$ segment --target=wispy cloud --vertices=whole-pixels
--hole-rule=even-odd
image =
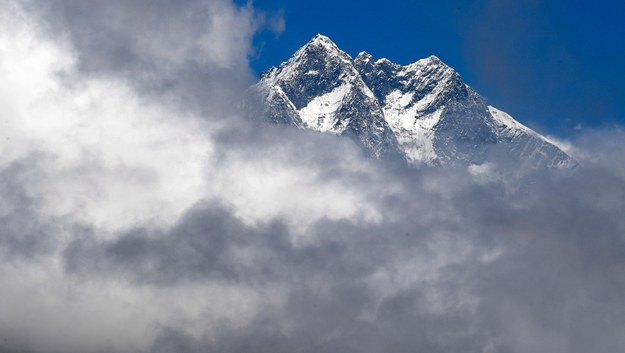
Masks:
[[[366,159],[349,140],[260,124],[252,118],[238,116],[234,105],[250,81],[247,59],[259,16],[251,5],[238,7],[226,1],[188,1],[181,3],[139,1],[87,2],[62,1],[46,8],[40,1],[10,2],[0,10],[0,117],[0,351],[64,352],[341,351],[551,352],[621,351],[623,347],[625,277],[625,161],[620,149],[625,139],[622,131],[584,133],[575,143],[581,167],[566,173],[551,171],[513,179],[488,168],[407,170]]]

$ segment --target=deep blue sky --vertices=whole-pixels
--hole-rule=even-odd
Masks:
[[[252,67],[258,73],[289,58],[291,54],[318,33],[327,35],[353,57],[363,49],[377,58],[385,57],[402,65],[434,54],[458,71],[464,79],[493,105],[505,110],[521,121],[541,131],[565,137],[570,136],[579,128],[593,128],[625,123],[625,1],[501,0],[457,1],[357,1],[326,0],[308,1],[280,0],[254,0],[254,6],[265,11],[282,12],[286,22],[286,30],[278,37],[266,30],[255,38],[256,53],[252,60]]]

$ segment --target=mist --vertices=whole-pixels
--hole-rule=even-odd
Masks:
[[[567,148],[580,165],[574,169],[509,173],[490,166],[434,168],[409,168],[370,159],[349,139],[265,124],[255,116],[246,116],[235,108],[254,79],[249,66],[253,35],[260,30],[284,30],[278,15],[223,0],[170,2],[162,1],[4,1],[0,11],[0,234],[0,352],[381,352],[621,352],[625,346],[625,218],[625,131],[620,127],[582,132]]]

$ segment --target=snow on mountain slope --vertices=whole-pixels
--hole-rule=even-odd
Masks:
[[[274,122],[290,124],[300,128],[311,129],[323,132],[328,132],[351,138],[363,147],[368,154],[376,158],[404,158],[397,141],[388,125],[373,93],[363,81],[361,76],[354,66],[352,58],[340,49],[328,38],[318,34],[310,42],[300,49],[287,61],[263,74],[259,83],[252,88],[266,102],[264,115]]]
[[[522,163],[536,167],[544,165],[569,168],[573,167],[577,164],[574,160],[558,147],[556,143],[532,130],[514,119],[508,114],[489,105],[489,111],[496,125],[494,127],[499,133],[500,139],[507,140],[513,151],[515,151]]]
[[[400,157],[412,165],[478,164],[500,160],[511,165],[538,167],[559,167],[576,165],[573,160],[548,139],[516,121],[511,116],[485,103],[482,97],[465,84],[458,73],[434,55],[405,66],[396,64],[387,59],[374,60],[370,54],[362,51],[354,60],[327,37],[318,34],[287,61],[263,74],[259,82],[251,90],[265,102],[264,116],[274,122],[349,137],[361,145],[366,152],[376,158]]]
[[[416,119],[417,115],[425,110],[432,99],[433,95],[428,95],[414,104],[411,104],[414,95],[411,91],[405,94],[398,90],[394,90],[385,99],[385,104],[383,108],[384,115],[404,152],[408,162],[412,164],[431,164],[438,158],[434,149],[434,128],[439,121],[442,113],[442,108],[432,113],[422,115],[419,119]]]
[[[332,91],[314,98],[303,108],[297,111],[305,127],[322,132],[331,132],[336,134],[340,134],[346,129],[346,124],[337,119],[337,112],[340,107],[343,100],[352,88],[351,84],[343,84]]]

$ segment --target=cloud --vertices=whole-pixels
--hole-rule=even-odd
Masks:
[[[251,5],[238,7],[226,1],[144,2],[61,2],[46,8],[41,2],[11,2],[0,11],[0,76],[3,82],[0,102],[0,296],[0,352],[197,352],[210,351],[309,352],[405,352],[556,352],[621,351],[623,347],[625,269],[625,162],[619,148],[625,140],[623,130],[585,132],[573,144],[581,167],[569,172],[548,171],[521,176],[500,173],[491,165],[458,168],[411,170],[366,159],[350,140],[262,124],[249,117],[239,117],[231,103],[238,100],[249,81],[247,61],[258,15]]]
[[[76,72],[65,79],[80,79],[81,75],[96,77],[115,77],[136,88],[143,96],[153,94],[155,98],[181,109],[198,111],[206,118],[228,114],[235,102],[233,98],[248,87],[253,78],[248,66],[248,56],[252,53],[251,38],[257,30],[280,22],[280,16],[267,14],[255,10],[252,5],[236,6],[229,0],[186,0],[174,2],[168,1],[135,0],[95,1],[57,1],[23,0],[24,6],[39,18],[38,26],[56,38],[63,38],[71,44],[76,61]]]

